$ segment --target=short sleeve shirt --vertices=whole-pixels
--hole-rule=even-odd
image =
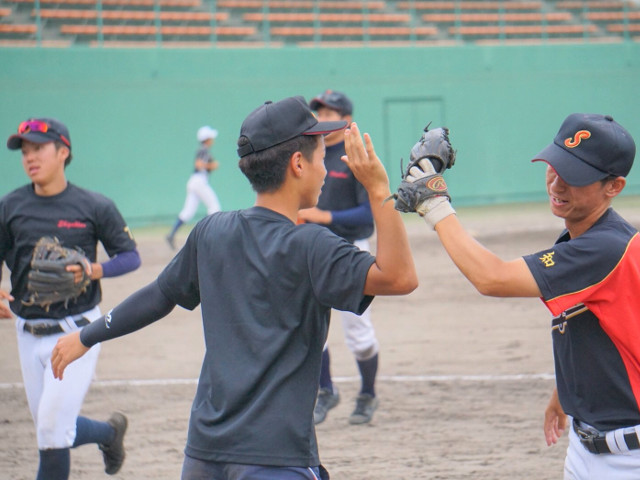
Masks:
[[[16,299],[9,304],[15,314],[26,319],[45,318],[57,319],[87,311],[97,305],[101,299],[100,281],[92,281],[85,293],[65,306],[64,302],[53,303],[48,311],[37,305],[28,306],[23,303],[28,300],[27,279],[34,246],[42,236],[52,236],[58,238],[64,247],[81,249],[92,262],[97,262],[97,243],[101,242],[109,256],[136,249],[136,244],[122,216],[112,201],[104,196],[68,183],[67,188],[59,194],[46,197],[36,195],[31,184],[19,188],[0,199],[0,265],[4,259],[11,273],[12,295]]]
[[[312,224],[296,226],[287,218],[268,209],[255,207],[247,210],[215,213],[199,222],[191,233],[184,247],[159,276],[158,283],[165,295],[175,303],[190,309],[201,303],[206,351],[190,421],[186,454],[203,460],[279,466],[316,466],[319,462],[312,414],[317,392],[322,351],[327,335],[331,307],[362,314],[373,298],[363,294],[366,276],[375,258],[322,227]]]
[[[640,240],[637,230],[610,208],[588,231],[572,240],[565,231],[552,248],[524,257],[542,293],[544,303],[555,317],[551,325],[558,392],[561,403],[566,413],[601,430],[608,430],[640,424],[640,294]]]

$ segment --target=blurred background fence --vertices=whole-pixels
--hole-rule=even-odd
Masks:
[[[308,99],[326,89],[343,90],[355,103],[354,118],[370,134],[395,186],[399,179],[399,165],[427,123],[448,126],[459,158],[453,170],[446,176],[456,205],[479,205],[544,200],[543,168],[528,161],[552,140],[563,119],[572,112],[609,113],[640,140],[639,94],[640,76],[640,7],[637,1],[495,1],[289,0],[0,0],[0,131],[8,138],[20,121],[30,116],[56,116],[69,125],[75,157],[67,172],[71,181],[114,197],[130,224],[169,224],[180,210],[196,147],[195,131],[206,123],[221,131],[212,152],[222,165],[210,178],[225,210],[250,206],[254,195],[238,168],[235,144],[242,119],[262,102],[299,94]],[[26,182],[17,152],[0,149],[0,196]],[[632,171],[625,194],[640,194],[640,175]]]

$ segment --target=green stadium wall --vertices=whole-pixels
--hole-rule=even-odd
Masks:
[[[346,92],[355,103],[354,117],[362,129],[370,133],[395,187],[400,177],[400,163],[427,124],[450,127],[452,143],[457,150],[456,166],[445,174],[456,206],[536,201],[544,200],[544,165],[530,163],[531,158],[552,140],[565,116],[574,112],[610,114],[640,140],[640,44],[631,42],[616,44],[362,48],[200,49],[0,48],[0,131],[8,138],[20,121],[30,116],[54,116],[65,122],[70,128],[74,158],[66,173],[70,181],[113,197],[131,226],[171,223],[181,208],[197,142],[194,134],[201,125],[210,124],[221,132],[212,151],[222,165],[210,178],[225,210],[250,207],[255,196],[237,166],[235,144],[244,116],[263,102],[300,94],[308,99],[328,88]],[[0,149],[0,196],[25,183],[19,153]],[[640,194],[640,172],[630,174],[626,194]],[[196,219],[205,214],[201,206]]]

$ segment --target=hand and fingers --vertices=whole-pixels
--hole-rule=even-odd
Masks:
[[[81,264],[67,265],[66,270],[74,274],[74,282],[77,283],[81,282],[84,278],[83,271],[90,279],[93,272],[92,266],[88,259],[83,259]]]
[[[301,221],[322,224],[330,224],[332,219],[330,211],[322,210],[316,207],[311,207],[313,208],[302,209],[298,211],[298,220]]]
[[[370,193],[372,189],[380,188],[381,190],[388,191],[389,185],[389,181],[385,169],[377,155],[371,137],[366,133],[363,135],[364,143],[357,125],[354,121],[345,132],[345,150],[347,155],[341,158],[349,167],[355,176]]]
[[[545,412],[543,428],[547,445],[550,446],[557,443],[557,442],[564,432],[567,425],[567,416],[564,412],[561,406],[557,395],[557,391],[554,391]]]
[[[3,302],[0,302],[0,318],[4,319],[8,319],[12,318],[12,314],[10,309],[8,305]],[[4,290],[0,289],[0,299],[4,300],[13,301],[14,297],[8,292]]]
[[[77,331],[60,338],[57,343],[52,352],[51,358],[51,362],[54,378],[62,380],[64,371],[65,369],[70,363],[84,355],[89,349],[88,347],[84,346],[80,340],[80,331]]]
[[[557,443],[559,439],[563,434],[565,429],[566,419],[556,415],[545,413],[544,429],[545,439],[548,446],[550,446]]]

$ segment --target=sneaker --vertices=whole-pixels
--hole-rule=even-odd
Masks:
[[[316,405],[314,409],[314,423],[318,424],[324,421],[326,418],[328,411],[336,406],[339,402],[340,398],[338,390],[334,388],[334,391],[327,388],[320,388],[317,398]]]
[[[379,403],[377,398],[369,394],[363,393],[365,394],[359,394],[356,400],[356,406],[349,419],[349,424],[363,424],[368,423],[372,420],[373,414]]]
[[[115,432],[114,438],[110,444],[99,444],[99,448],[103,453],[103,458],[105,466],[105,472],[109,475],[115,475],[121,468],[125,458],[125,451],[123,443],[124,436],[128,425],[127,417],[121,413],[115,411],[111,416],[107,422],[110,425],[114,428]]]
[[[169,246],[172,250],[175,250],[175,244],[174,239],[171,235],[167,235],[165,238]]]

